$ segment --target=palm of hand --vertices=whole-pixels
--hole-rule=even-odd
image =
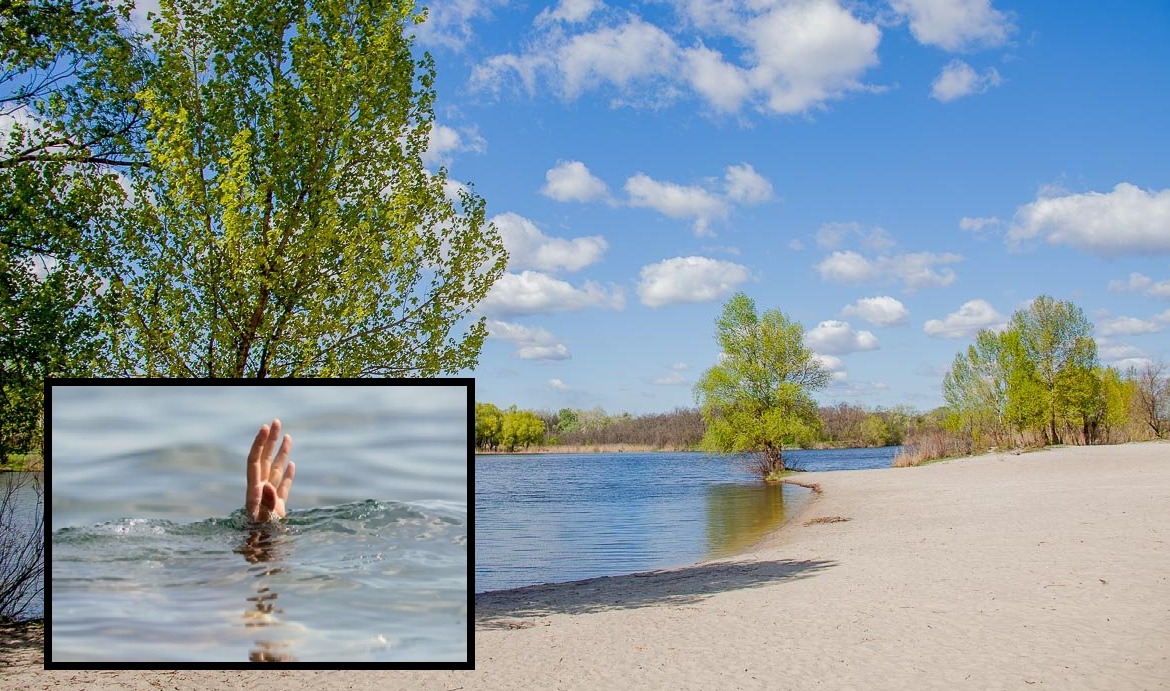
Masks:
[[[262,425],[252,445],[247,462],[246,510],[253,520],[265,521],[286,516],[286,502],[295,473],[295,464],[288,459],[292,441],[290,436],[285,435],[277,453],[273,459],[280,436],[281,422],[275,418],[271,425]]]

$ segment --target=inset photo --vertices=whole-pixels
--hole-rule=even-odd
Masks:
[[[436,380],[285,380],[269,385],[189,380],[49,380],[46,386],[47,434],[46,493],[50,498],[45,667],[95,667],[244,667],[259,661],[326,667],[471,669],[469,570],[469,408],[473,399],[472,379]]]

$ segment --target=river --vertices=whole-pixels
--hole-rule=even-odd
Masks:
[[[767,485],[754,478],[737,458],[696,453],[596,453],[580,454],[482,455],[475,458],[475,592],[673,567],[729,555],[747,549],[783,523],[810,496],[810,490],[790,485]],[[888,468],[900,446],[875,449],[801,450],[785,452],[786,463],[810,471]]]

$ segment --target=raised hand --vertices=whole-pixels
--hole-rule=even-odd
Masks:
[[[281,423],[275,418],[270,425],[262,425],[252,445],[247,462],[246,510],[253,520],[266,521],[284,517],[286,513],[285,503],[290,491],[295,472],[295,464],[288,459],[293,440],[286,434],[274,459],[273,454],[280,439]]]

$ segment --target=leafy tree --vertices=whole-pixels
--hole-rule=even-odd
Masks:
[[[543,443],[545,431],[545,425],[538,415],[530,411],[522,411],[513,409],[504,414],[501,427],[500,440],[505,449],[510,452],[521,446],[527,448],[531,445]]]
[[[567,408],[562,408],[557,415],[557,429],[559,433],[570,433],[577,429],[580,423],[578,414],[575,410]]]
[[[1006,338],[986,328],[978,333],[974,344],[968,347],[967,352],[958,354],[943,381],[944,400],[956,416],[956,424],[970,437],[976,446],[985,446],[988,441],[994,444],[1002,443],[1008,402],[1008,371],[1010,367],[1009,346]]]
[[[453,203],[445,170],[427,171],[422,162],[433,123],[435,65],[429,55],[414,57],[411,27],[423,17],[410,0],[164,0],[154,25],[153,68],[138,100],[148,119],[150,167],[130,170],[131,195],[119,226],[107,237],[113,252],[93,252],[91,268],[105,279],[121,322],[105,331],[107,375],[242,377],[435,375],[474,366],[486,332],[484,320],[468,321],[469,314],[504,270],[506,256],[497,230],[485,221],[483,199],[464,189]]]
[[[0,124],[0,261],[0,379],[3,383],[0,411],[0,462],[12,451],[24,452],[40,445],[44,378],[89,374],[97,351],[101,281],[76,263],[85,235],[116,216],[123,193],[115,171],[142,164],[139,151],[142,117],[131,98],[143,76],[137,37],[119,30],[132,4],[84,0],[19,0],[0,4]]]
[[[1124,379],[1119,371],[1113,367],[1108,367],[1098,373],[1101,385],[1102,414],[1100,420],[1100,424],[1103,428],[1105,440],[1109,441],[1114,431],[1124,429],[1130,419],[1133,403],[1136,397],[1137,389],[1135,382]]]
[[[1047,427],[1046,434],[1049,443],[1061,443],[1057,424],[1061,398],[1072,395],[1068,388],[1084,374],[1097,366],[1096,344],[1092,337],[1092,326],[1080,308],[1070,302],[1055,300],[1051,297],[1042,295],[1034,300],[1028,308],[1016,312],[1012,317],[1011,328],[1018,333],[1020,349],[1031,366],[1037,388],[1043,393],[1042,404]]]
[[[501,441],[503,414],[498,407],[490,403],[475,403],[475,448],[494,450],[497,449]]]
[[[766,480],[776,480],[784,472],[783,445],[811,439],[817,423],[816,406],[809,393],[828,384],[830,373],[803,343],[803,327],[791,321],[779,310],[769,310],[758,316],[754,302],[743,293],[737,293],[726,304],[716,324],[716,335],[721,351],[720,362],[704,372],[697,382],[694,391],[708,428],[702,442],[706,449],[722,452],[752,452],[756,471]]]

